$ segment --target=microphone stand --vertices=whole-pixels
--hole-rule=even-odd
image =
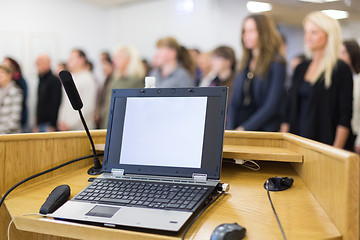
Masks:
[[[97,154],[95,148],[93,141],[88,128],[85,120],[82,113],[81,109],[78,110],[80,117],[80,118],[84,127],[91,144],[94,156],[94,166],[89,169],[87,173],[90,175],[97,175],[101,174],[102,166],[99,159]]]

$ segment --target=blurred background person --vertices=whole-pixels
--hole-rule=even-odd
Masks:
[[[230,47],[226,46],[220,46],[213,50],[211,60],[211,71],[214,76],[209,86],[226,86],[229,88],[228,95],[231,95],[231,87],[233,83],[235,73],[236,63],[236,59],[234,50]]]
[[[107,62],[110,58],[111,60],[111,56],[109,52],[105,51],[103,51],[102,53],[101,51],[100,58],[101,63]]]
[[[211,71],[212,64],[211,63],[211,59],[212,53],[210,52],[203,52],[199,55],[198,60],[198,66],[201,72],[201,75],[202,77],[199,84],[199,87],[206,87],[210,86],[210,84],[214,77],[214,75]]]
[[[304,19],[304,30],[305,34],[304,38],[306,50],[309,53],[311,60],[299,64],[294,73],[292,86],[289,92],[287,108],[286,109],[286,123],[282,125],[282,132],[288,131],[295,134],[340,148],[350,148],[351,142],[346,146],[351,130],[353,83],[352,74],[347,64],[339,59],[339,54],[341,43],[341,36],[339,22],[321,12],[312,12]]]
[[[23,96],[22,89],[17,85],[13,79],[13,74],[15,73],[15,69],[11,66],[7,66],[1,65],[0,68],[0,134],[4,134],[21,133],[21,124],[22,104]]]
[[[19,64],[15,59],[8,57],[6,57],[3,61],[3,66],[13,69],[14,69],[13,77],[12,77],[15,82],[22,90],[23,97],[22,98],[21,122],[21,126],[22,132],[29,132],[28,125],[28,109],[27,105],[28,93],[28,88],[27,83],[22,74],[22,72],[21,68]]]
[[[143,66],[142,62],[137,50],[132,46],[123,46],[116,49],[113,55],[113,68],[114,66],[113,78],[105,94],[104,100],[106,104],[102,107],[100,115],[101,119],[103,119],[101,122],[101,128],[107,128],[111,97],[112,89],[142,88],[144,87],[145,83],[144,79],[145,77],[145,70]]]
[[[113,63],[109,55],[108,54],[108,58],[102,60],[102,68],[105,79],[103,82],[103,86],[100,89],[97,99],[97,104],[95,116],[95,121],[97,129],[102,127],[100,126],[104,126],[108,123],[103,123],[104,119],[101,118],[104,117],[100,114],[105,110],[106,107],[111,107],[109,106],[105,106],[105,99],[107,96],[111,91],[110,86],[113,79],[113,74],[114,70]]]
[[[293,74],[296,68],[299,64],[308,60],[308,59],[305,54],[301,53],[303,54],[296,55],[295,58],[294,56],[290,62],[290,69],[292,74]]]
[[[142,63],[145,70],[145,76],[148,76],[150,74],[151,70],[151,65],[149,63],[146,59],[142,59]]]
[[[199,86],[201,80],[203,76],[198,64],[200,54],[201,54],[200,50],[196,48],[193,48],[188,50],[193,62],[195,66],[195,73],[194,77],[195,81],[195,86]]]
[[[96,81],[94,76],[87,68],[86,63],[87,61],[85,53],[81,49],[76,49],[71,52],[67,62],[67,66],[73,77],[76,86],[83,103],[82,111],[83,115],[86,120],[89,129],[94,129],[95,125],[94,120],[96,95],[97,89]],[[79,130],[83,130],[83,126],[78,114],[78,112],[73,109],[67,97],[65,92],[63,91],[62,95],[64,96],[62,99],[59,111],[58,124],[58,128],[60,131]]]
[[[360,73],[360,47],[356,40],[347,40],[342,43],[340,54],[340,59],[347,63],[351,70],[353,74],[353,113],[351,123],[352,128],[355,140],[354,147],[354,151],[360,155]]]
[[[34,132],[42,132],[57,131],[57,125],[58,111],[60,106],[62,94],[61,84],[58,78],[52,73],[51,68],[51,61],[49,56],[45,54],[37,56],[36,63],[37,70],[39,77],[39,81],[37,95],[36,118],[36,127],[34,128]]]
[[[158,40],[156,46],[157,46],[156,55],[154,59],[154,63],[156,64],[157,68],[152,71],[150,75],[156,77],[156,87],[162,88],[175,87],[191,87],[195,86],[195,81],[194,77],[195,71],[195,66],[189,53],[186,48],[180,45],[175,38],[170,37],[166,37]]]
[[[280,106],[283,98],[286,75],[286,65],[285,60],[281,53],[282,40],[273,20],[270,16],[259,14],[247,16],[244,22],[242,29],[242,44],[243,54],[240,67],[240,72],[236,78],[233,85],[228,108],[228,114],[226,124],[226,129],[246,130],[257,131],[279,131],[281,120],[281,110]]]

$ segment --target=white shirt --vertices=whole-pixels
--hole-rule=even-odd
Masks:
[[[355,141],[355,146],[360,146],[360,74],[354,74],[353,77],[353,114],[351,123],[353,132],[357,137]]]
[[[95,78],[91,72],[85,70],[80,72],[72,74],[74,81],[78,91],[83,103],[83,107],[81,110],[89,129],[95,129],[94,117],[96,102],[96,94],[97,90]],[[84,130],[78,111],[74,110],[63,88],[63,95],[62,100],[59,111],[59,122],[65,123],[68,128],[72,131],[77,130]]]

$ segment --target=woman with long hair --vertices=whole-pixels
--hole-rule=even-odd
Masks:
[[[28,87],[26,81],[23,76],[21,68],[18,62],[14,59],[10,57],[5,57],[3,61],[3,66],[13,69],[14,69],[14,72],[12,77],[16,84],[19,86],[23,93],[21,120],[21,124],[22,130],[23,132],[27,132],[29,130],[27,125],[28,121],[28,109],[27,105]]]
[[[321,12],[311,12],[304,20],[304,33],[305,49],[310,60],[304,62],[298,65],[293,75],[293,82],[289,94],[285,117],[285,124],[282,125],[282,132],[290,132],[302,136],[340,148],[350,148],[346,145],[351,130],[353,85],[352,74],[347,64],[339,59],[339,54],[341,42],[341,36],[340,27],[338,21],[328,16]]]
[[[157,49],[154,60],[157,68],[152,71],[150,75],[156,77],[156,87],[164,88],[165,87],[191,87],[195,85],[194,74],[195,76],[195,64],[194,64],[190,54],[187,49],[179,44],[175,38],[170,37],[166,37],[158,40],[156,45]]]
[[[356,153],[360,154],[360,46],[356,40],[345,40],[341,46],[340,57],[341,60],[348,64],[353,74],[353,114],[352,116],[351,125],[355,139],[354,150]]]
[[[113,54],[112,60],[113,64],[113,73],[110,81],[104,91],[106,92],[104,98],[105,103],[100,110],[100,118],[102,119],[100,125],[101,128],[107,128],[108,119],[111,97],[112,88],[113,89],[142,88],[144,87],[145,70],[138,52],[134,47],[129,45],[130,46],[121,46],[116,49]]]
[[[0,68],[0,134],[4,134],[21,133],[21,112],[22,106],[23,92],[13,79],[13,76],[15,72],[15,68],[2,65]]]
[[[286,74],[286,65],[285,60],[281,54],[282,39],[271,16],[256,14],[247,17],[244,21],[241,38],[242,44],[243,54],[240,65],[240,72],[237,76],[232,87],[232,92],[230,97],[226,125],[227,129],[259,131],[279,131],[281,120],[281,112],[279,107],[282,101]]]

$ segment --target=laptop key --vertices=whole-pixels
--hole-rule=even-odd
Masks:
[[[171,208],[179,208],[180,206],[180,204],[174,203],[170,203],[166,205],[166,207]]]
[[[114,199],[103,197],[105,198],[101,198],[100,201],[101,202],[117,203],[118,204],[128,204],[132,201],[124,199]]]
[[[158,199],[154,199],[154,202],[163,203],[168,203],[171,201],[168,199],[156,198]]]
[[[186,208],[187,209],[191,209],[196,205],[197,201],[191,201]]]

